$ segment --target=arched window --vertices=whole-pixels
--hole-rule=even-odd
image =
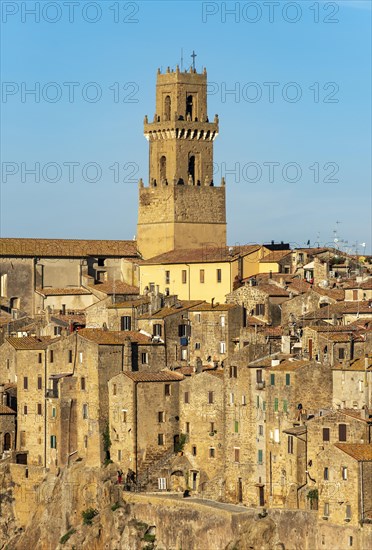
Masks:
[[[163,182],[161,181],[166,180],[166,157],[164,156],[163,155],[160,159],[160,182]]]
[[[4,451],[7,451],[11,449],[11,437],[10,433],[5,433],[4,438]]]
[[[171,118],[171,99],[169,95],[165,97],[164,110],[164,117],[165,121],[169,121]]]
[[[195,155],[194,157],[193,155],[189,157],[188,170],[188,174],[192,176],[193,182],[195,182]]]
[[[189,114],[192,121],[193,116],[193,97],[194,96],[191,95],[187,96],[186,105],[186,119]]]

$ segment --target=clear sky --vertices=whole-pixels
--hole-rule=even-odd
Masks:
[[[336,235],[345,250],[357,244],[359,253],[371,250],[371,5],[370,1],[310,2],[255,2],[145,1],[137,2],[103,1],[13,2],[2,0],[2,120],[1,237],[132,239],[136,232],[138,178],[148,179],[148,145],[143,136],[143,118],[146,113],[152,121],[155,107],[155,82],[157,68],[175,67],[183,55],[183,68],[190,66],[192,50],[196,52],[196,69],[207,67],[209,86],[208,109],[210,118],[219,113],[220,134],[215,142],[215,180],[226,177],[228,232],[229,244],[275,241],[291,242],[293,246],[331,243]]]

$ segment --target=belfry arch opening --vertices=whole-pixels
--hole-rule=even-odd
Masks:
[[[171,98],[168,94],[165,98],[164,105],[164,117],[165,121],[170,121],[171,117]]]
[[[163,154],[160,159],[160,182],[162,182],[164,180],[166,180],[166,158]]]
[[[188,169],[188,173],[192,178],[194,184],[195,182],[195,157],[196,156],[192,155],[190,157],[189,155]]]
[[[193,97],[192,95],[188,95],[186,101],[186,120],[190,115],[190,120],[194,119],[193,118]]]

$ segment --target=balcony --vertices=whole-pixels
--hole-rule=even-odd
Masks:
[[[46,398],[58,398],[58,389],[56,388],[49,389],[51,388],[47,389],[46,390]]]
[[[259,381],[261,382],[256,382],[256,390],[261,390],[265,389],[265,381]]]

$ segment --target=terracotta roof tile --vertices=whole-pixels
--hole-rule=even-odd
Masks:
[[[144,265],[159,264],[197,263],[222,262],[229,262],[241,256],[247,255],[257,251],[262,247],[259,245],[242,245],[244,246],[225,247],[209,248],[205,247],[196,249],[183,249],[170,251],[154,257],[142,262]]]
[[[358,283],[355,281],[351,281],[345,285],[344,286],[343,288],[348,289],[353,289],[372,290],[372,277],[371,277],[365,281]]]
[[[115,303],[108,306],[107,305],[107,309],[115,309],[126,308],[137,307],[146,304],[150,303],[150,299],[146,297],[142,298],[130,300]]]
[[[86,289],[82,287],[53,288],[45,287],[43,288],[36,288],[36,292],[46,297],[48,296],[81,295],[90,295],[91,293]]]
[[[109,281],[92,285],[91,286],[92,289],[97,290],[104,293],[109,295],[116,294],[139,295],[139,288],[128,284],[119,280],[114,281]]]
[[[365,363],[365,357],[360,357],[358,358],[353,360],[345,363],[338,363],[333,366],[334,371],[335,370],[343,370],[348,371],[346,370],[355,371],[364,371],[366,370]],[[370,356],[367,359],[367,369],[371,370],[372,368],[372,355],[368,355]]]
[[[180,381],[184,379],[184,375],[171,371],[161,371],[159,372],[124,372],[123,374],[135,382],[163,382]]]
[[[51,344],[60,339],[58,338],[54,338],[47,336],[36,337],[30,336],[21,337],[20,338],[14,337],[10,337],[5,340],[16,349],[21,350],[43,350],[47,348]]]
[[[288,250],[279,250],[273,251],[268,254],[261,259],[259,263],[273,263],[278,262],[287,256],[289,256],[292,252],[293,251],[286,249]]]
[[[231,309],[236,309],[234,308],[239,307],[235,304],[217,304],[219,303],[212,305],[211,303],[203,302],[205,303],[200,303],[200,304],[190,308],[190,311],[194,312],[209,311],[227,311]]]
[[[139,332],[131,331],[107,331],[99,329],[89,328],[85,328],[78,331],[79,336],[84,338],[99,345],[124,345],[125,341],[129,340],[136,343],[141,344],[152,344],[151,337],[150,337]]]
[[[110,256],[114,257],[137,256],[137,241],[103,240],[67,239],[38,239],[16,238],[0,238],[0,256],[33,257],[72,257],[81,258],[89,256]]]
[[[14,415],[18,414],[14,410],[7,406],[2,404],[0,404],[0,415],[7,415],[11,414]]]
[[[372,461],[372,444],[360,444],[336,443],[335,446],[336,447],[353,458],[358,461]]]
[[[166,317],[186,310],[190,308],[199,304],[203,303],[202,301],[195,300],[191,301],[179,301],[181,307],[177,307],[173,306],[169,307],[165,307],[158,311],[152,314],[148,313],[142,315],[138,317],[139,320],[146,319],[161,319]]]

